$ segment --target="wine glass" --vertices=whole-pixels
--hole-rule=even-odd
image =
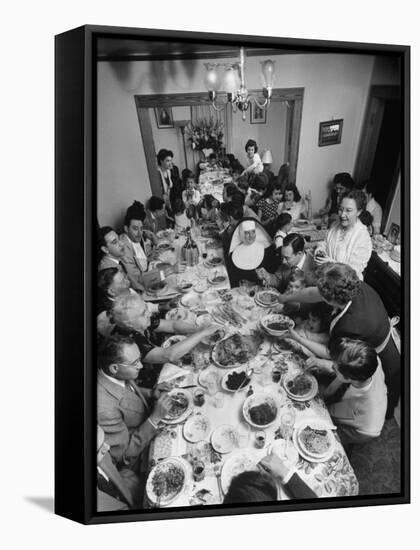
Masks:
[[[287,452],[290,438],[291,439],[296,418],[296,410],[292,407],[288,406],[281,414],[280,419],[280,427],[282,435],[285,440],[285,448],[284,452],[285,454],[285,458],[287,458]]]

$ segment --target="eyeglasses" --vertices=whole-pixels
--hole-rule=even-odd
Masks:
[[[126,364],[128,363],[119,363],[117,364],[123,366],[128,367],[137,367],[140,363],[141,365],[141,357],[139,357],[134,361],[133,362]]]

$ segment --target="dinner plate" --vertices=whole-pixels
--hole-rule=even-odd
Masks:
[[[216,286],[225,283],[227,279],[227,276],[223,274],[213,275],[209,276],[207,280],[208,280],[209,284]]]
[[[259,306],[268,308],[269,307],[273,307],[279,303],[277,299],[280,294],[278,291],[271,289],[263,289],[265,290],[258,291],[255,296],[255,301]],[[273,300],[268,300],[269,296]]]
[[[315,377],[308,373],[301,373],[297,374],[293,373],[285,376],[282,381],[283,386],[285,390],[289,397],[296,401],[308,401],[317,395],[318,391],[318,383]],[[304,394],[298,395],[294,393],[289,389],[288,384],[290,382],[298,376],[302,376],[302,375],[306,377],[311,386]]]
[[[185,294],[181,297],[180,302],[182,305],[190,309],[196,309],[200,307],[202,303],[201,300],[200,296],[193,292],[192,292]]]
[[[211,437],[211,443],[214,450],[222,454],[226,454],[230,452],[236,448],[238,444],[238,436],[237,432],[233,426],[226,424],[224,424],[219,426],[212,432]]]
[[[246,373],[248,369],[244,367],[245,368],[239,368],[233,369],[223,375],[221,382],[221,385],[224,390],[228,392],[234,393],[238,391],[243,391],[248,388],[249,385],[251,381],[251,378],[248,379],[239,390],[238,389],[232,389],[228,387],[228,379],[233,375],[237,374]]]
[[[192,468],[185,460],[173,457],[169,457],[156,464],[149,474],[146,484],[146,494],[150,503],[155,504],[159,501],[160,506],[167,506],[177,498],[186,488],[191,483],[192,475]],[[159,497],[156,493],[157,487],[162,487],[165,494]]]
[[[220,298],[220,297],[217,291],[215,290],[210,289],[203,293],[203,301],[204,303],[213,302],[217,302]]]
[[[178,398],[184,398],[186,401],[186,408],[178,416],[174,417],[167,416],[161,420],[166,424],[177,424],[182,422],[192,413],[193,409],[193,399],[190,393],[186,390],[179,388],[175,388],[169,392],[168,391],[168,396]]]
[[[206,439],[210,432],[211,428],[210,420],[205,416],[201,414],[194,414],[188,418],[183,427],[183,434],[185,439],[190,442],[195,443]]]
[[[195,323],[196,319],[195,314],[191,312],[187,309],[182,307],[178,307],[170,310],[166,314],[165,319],[173,321],[179,321],[179,320],[187,322]]]
[[[301,443],[300,436],[301,432],[308,426],[305,424],[298,428],[293,431],[293,442],[298,452],[306,461],[318,463],[327,461],[333,456],[336,446],[336,441],[334,436],[331,430],[324,428],[317,428],[320,429],[325,429],[328,438],[329,446],[328,450],[322,453],[315,453],[310,451]]]
[[[261,429],[267,428],[275,423],[277,419],[279,411],[279,404],[274,396],[263,392],[255,393],[246,398],[243,404],[243,415],[246,421],[253,427]],[[264,404],[267,411],[270,411],[270,420],[260,423],[256,423],[251,417],[250,410],[255,407],[260,407]]]
[[[246,471],[260,471],[257,465],[259,461],[259,457],[255,451],[249,450],[238,450],[233,452],[225,461],[222,467],[221,474],[221,484],[223,493],[226,494],[229,488],[232,479],[236,476]]]

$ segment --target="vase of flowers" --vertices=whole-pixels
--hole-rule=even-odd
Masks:
[[[206,158],[213,152],[217,154],[223,149],[223,123],[219,121],[214,121],[212,117],[209,119],[203,119],[194,124],[190,123],[186,128],[186,130],[191,147],[194,150],[200,151],[204,156]]]

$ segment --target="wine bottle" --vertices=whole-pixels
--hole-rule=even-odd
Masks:
[[[185,243],[182,249],[182,259],[186,262],[188,266],[193,266],[198,264],[199,258],[199,251],[197,245],[191,235],[191,229],[187,227],[187,238]]]

